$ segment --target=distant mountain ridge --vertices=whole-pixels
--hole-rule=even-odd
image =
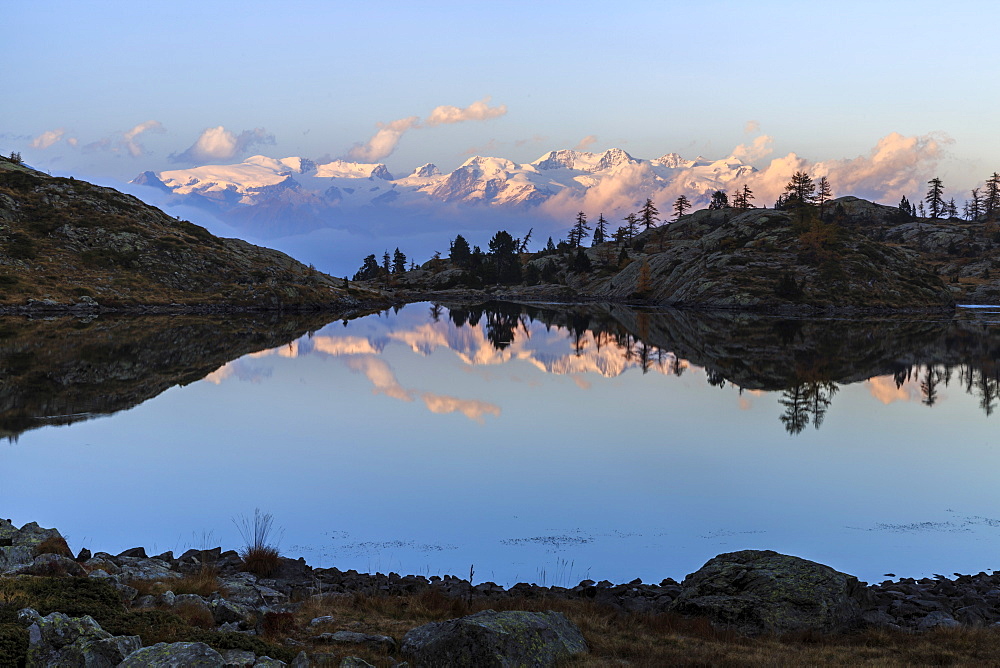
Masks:
[[[432,162],[421,166],[405,177],[395,178],[383,163],[358,163],[338,160],[320,164],[302,157],[273,158],[257,155],[232,165],[210,165],[159,172],[142,172],[131,183],[155,187],[175,195],[179,201],[203,205],[227,215],[230,219],[263,221],[259,209],[266,211],[284,233],[288,228],[277,221],[297,216],[299,225],[313,228],[323,226],[323,219],[339,210],[363,209],[372,210],[439,204],[483,206],[496,210],[531,210],[557,197],[582,196],[612,179],[627,177],[630,182],[650,191],[663,188],[682,178],[685,193],[696,204],[706,202],[714,190],[736,188],[757,170],[734,156],[713,161],[702,158],[686,159],[673,152],[651,160],[640,159],[617,147],[599,153],[571,150],[549,151],[531,163],[518,163],[502,157],[472,156],[452,172],[444,173]]]

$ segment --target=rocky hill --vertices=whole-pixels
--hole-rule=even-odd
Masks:
[[[126,194],[71,178],[55,178],[5,158],[0,161],[0,308],[8,311],[27,308],[133,309],[138,306],[272,310],[343,308],[386,301],[370,290],[355,289],[277,251],[255,246],[240,240],[217,238],[202,227],[170,216]]]
[[[603,243],[581,251],[565,248],[521,256],[523,283],[491,288],[510,297],[545,299],[585,299],[693,307],[796,311],[836,309],[912,310],[949,309],[963,293],[961,287],[947,285],[939,273],[955,270],[909,244],[891,240],[902,233],[891,213],[895,210],[853,198],[842,198],[829,203],[824,213],[765,209],[705,209],[641,233],[627,241]],[[382,280],[416,296],[434,290],[489,286],[474,272],[443,260],[426,264],[419,270]],[[971,289],[975,279],[965,281]]]

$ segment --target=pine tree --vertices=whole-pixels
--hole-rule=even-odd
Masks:
[[[954,198],[951,198],[945,206],[945,215],[949,218],[958,217],[958,211],[956,203]]]
[[[637,217],[640,219],[646,230],[648,230],[655,226],[656,222],[659,220],[658,215],[658,211],[651,198],[647,198]]]
[[[375,280],[380,274],[380,269],[374,253],[364,257],[363,264],[353,278],[354,281],[369,280]]]
[[[717,190],[712,194],[708,209],[713,210],[719,210],[729,206],[728,197],[725,191]]]
[[[584,212],[580,211],[577,215],[576,222],[569,232],[569,243],[571,248],[580,248],[584,239],[589,236],[590,227],[587,223],[587,218]]]
[[[751,202],[753,198],[753,192],[748,185],[744,184],[743,188],[737,192],[733,199],[733,207],[744,210],[752,208]]]
[[[638,216],[634,213],[630,213],[624,217],[626,224],[622,229],[624,230],[624,240],[629,241],[637,234],[638,230],[637,226],[638,222]]]
[[[382,269],[387,276],[390,272],[390,255],[387,249],[383,254],[382,263]]]
[[[832,196],[832,189],[826,176],[822,176],[817,183],[816,192],[816,200],[820,208],[820,215],[822,216],[825,204]]]
[[[470,263],[471,255],[470,247],[466,239],[460,234],[451,242],[449,255],[451,262],[456,266],[462,268],[468,268]]]
[[[545,253],[556,253],[556,247],[551,236],[548,239],[545,249]]]
[[[982,212],[982,206],[983,202],[978,188],[974,188],[971,192],[972,199],[967,202],[968,210],[967,219],[974,221],[978,220]]]
[[[398,274],[406,272],[406,256],[402,253],[398,247],[394,250],[393,259],[393,273]]]
[[[1000,174],[994,172],[990,179],[986,181],[986,192],[983,203],[984,213],[987,220],[991,220],[1000,215]]]
[[[607,239],[607,231],[606,226],[607,222],[604,218],[602,213],[601,213],[594,230],[593,237],[593,245],[604,243]]]
[[[789,208],[795,208],[813,203],[816,198],[816,186],[811,177],[806,172],[798,171],[793,174],[791,179],[785,188],[785,198],[781,200],[784,207]]]
[[[928,182],[930,187],[924,199],[927,204],[931,219],[938,219],[945,211],[946,204],[943,199],[943,188],[941,179],[936,177]]]
[[[900,218],[905,221],[912,219],[915,214],[915,212],[912,206],[905,196],[903,196],[898,206],[899,214]]]
[[[675,214],[675,221],[680,219],[685,214],[687,210],[691,208],[691,204],[684,194],[678,197],[673,206],[673,210]]]

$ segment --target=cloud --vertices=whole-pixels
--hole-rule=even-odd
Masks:
[[[471,104],[464,109],[449,105],[438,106],[431,113],[425,121],[427,128],[442,124],[453,124],[472,120],[481,121],[499,117],[507,113],[506,104],[492,107],[488,104],[491,98],[488,96]]]
[[[739,144],[733,151],[732,155],[742,161],[747,163],[756,161],[768,155],[773,152],[773,138],[768,135],[762,135],[757,137],[749,144]]]
[[[409,130],[418,126],[419,118],[414,116],[393,121],[387,124],[378,123],[379,131],[364,144],[357,144],[348,151],[348,158],[356,161],[369,162],[377,161],[389,155],[394,151],[403,135]]]
[[[252,130],[246,130],[237,135],[221,126],[206,128],[193,145],[180,154],[171,154],[168,159],[177,163],[203,163],[208,161],[227,160],[232,159],[245,153],[252,147],[256,145],[275,145],[275,137],[263,128],[256,128]]]
[[[597,142],[597,136],[592,134],[583,138],[574,148],[574,150],[583,151],[592,145]]]
[[[753,134],[760,131],[760,123],[755,120],[748,120],[744,127],[744,134]]]
[[[546,136],[539,135],[535,135],[530,138],[526,139],[520,139],[515,141],[514,144],[517,147],[521,147],[530,143],[541,143],[547,140]]]
[[[475,120],[480,121],[505,115],[507,111],[505,104],[490,108],[489,103],[490,97],[488,96],[464,108],[446,105],[436,107],[422,124],[418,116],[405,117],[388,123],[377,123],[378,130],[367,142],[355,144],[347,153],[347,158],[356,161],[374,162],[391,155],[395,150],[404,134],[410,130],[446,124],[452,124]]]
[[[353,371],[363,373],[373,385],[373,394],[384,394],[393,398],[408,402],[413,400],[412,392],[402,387],[388,363],[375,356],[361,355],[348,357],[344,359],[345,364]]]
[[[898,401],[908,402],[919,400],[919,389],[915,381],[910,381],[897,386],[894,378],[890,376],[873,377],[866,382],[873,397],[885,405]]]
[[[44,150],[49,148],[61,140],[66,130],[60,127],[59,129],[46,131],[33,139],[30,144],[32,148]]]
[[[477,400],[467,400],[426,392],[419,395],[429,410],[436,414],[444,414],[459,412],[471,420],[484,424],[484,415],[491,415],[498,418],[501,413],[501,408],[494,404]]]
[[[135,126],[123,134],[123,138],[122,145],[132,157],[139,157],[145,154],[144,148],[138,141],[138,137],[145,132],[150,132],[161,133],[165,132],[163,126],[159,121],[153,120],[149,120]]]

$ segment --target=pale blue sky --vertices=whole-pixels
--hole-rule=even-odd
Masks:
[[[428,114],[441,104],[464,107],[487,96],[508,110],[501,118],[410,130],[383,161],[399,176],[428,160],[448,171],[464,161],[468,150],[529,162],[551,148],[571,148],[593,134],[592,151],[619,145],[638,157],[652,158],[674,150],[686,156],[722,157],[757,134],[744,131],[749,120],[774,139],[771,159],[793,151],[812,161],[862,156],[891,131],[910,136],[941,132],[952,139],[937,171],[958,195],[999,167],[1000,139],[994,121],[1000,90],[993,82],[990,29],[1000,18],[996,4],[985,2],[755,2],[429,2],[42,2],[4,2],[5,64],[0,81],[10,97],[0,114],[0,150],[20,150],[31,164],[55,171],[73,171],[83,177],[127,179],[144,170],[170,169],[169,155],[184,152],[206,128],[222,125],[234,134],[263,127],[277,142],[249,150],[275,156],[338,157],[373,135],[377,123]],[[165,129],[135,137],[144,154],[133,157],[121,141],[123,132],[152,119]],[[61,130],[61,140],[44,149],[30,146],[43,132]]]

